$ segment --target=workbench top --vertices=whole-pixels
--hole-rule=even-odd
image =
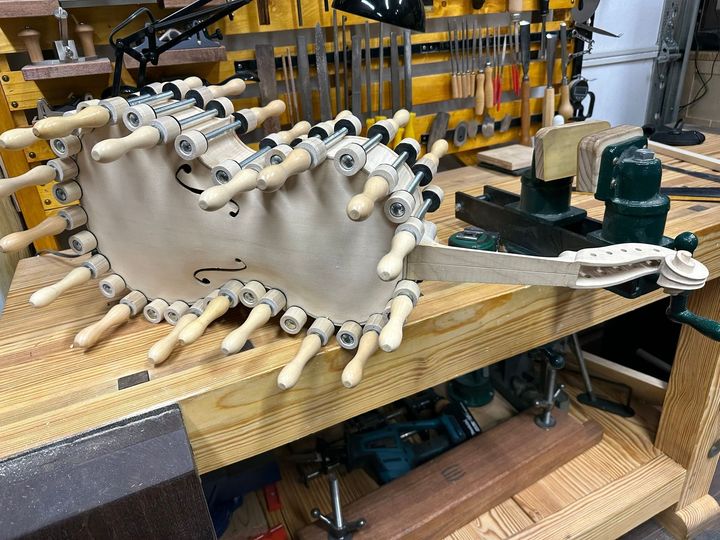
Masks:
[[[369,359],[363,383],[350,391],[341,385],[340,374],[353,353],[338,348],[333,342],[308,364],[296,388],[283,392],[276,387],[277,372],[293,357],[301,338],[285,335],[274,320],[251,337],[253,349],[226,358],[218,349],[222,338],[245,318],[244,309],[232,310],[195,343],[177,350],[166,363],[153,368],[146,359],[148,348],[170,330],[166,324],[153,326],[140,317],[119,328],[113,335],[88,351],[70,349],[74,334],[98,319],[108,310],[108,302],[98,293],[96,282],[74,289],[46,308],[34,309],[26,302],[31,293],[63,276],[73,262],[46,256],[23,260],[18,267],[0,327],[0,458],[170,403],[179,403],[200,473],[206,472],[273,448],[415,392],[601,322],[662,298],[659,291],[631,301],[605,291],[577,291],[556,288],[423,282],[423,296],[410,317],[402,346],[394,354],[380,353]],[[666,232],[670,236],[690,229],[702,238],[696,256],[709,267],[712,277],[720,275],[720,204],[673,201]],[[437,223],[440,242],[465,225],[454,218],[454,192],[479,195],[486,183],[514,191],[519,190],[519,179],[477,168],[466,167],[438,174],[436,182],[446,191],[443,207],[430,218]],[[591,217],[601,218],[604,205],[588,195],[577,195],[572,203],[587,209]],[[712,182],[664,172],[664,185],[713,186]],[[150,381],[118,391],[118,378],[147,371]],[[710,137],[706,144],[691,150],[720,154],[720,138]],[[688,164],[667,160],[677,166],[702,170]]]

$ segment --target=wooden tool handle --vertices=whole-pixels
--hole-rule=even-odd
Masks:
[[[160,131],[156,128],[149,125],[145,125],[132,132],[127,136],[120,138],[104,140],[98,143],[92,148],[91,155],[94,160],[103,163],[115,161],[130,151],[137,149],[150,148],[155,146],[160,143],[161,139]]]
[[[94,28],[88,24],[80,23],[75,28],[75,32],[80,40],[84,56],[88,57],[92,57],[96,56],[96,52],[93,40]]]
[[[449,147],[447,140],[443,139],[439,139],[434,142],[430,150],[424,157],[429,157],[438,161],[447,154]]]
[[[226,205],[231,199],[240,193],[250,191],[257,187],[258,172],[252,169],[244,169],[230,179],[230,181],[224,184],[214,186],[205,190],[199,198],[198,203],[201,209],[208,211],[214,211],[219,209]]]
[[[203,80],[200,78],[196,76],[191,76],[186,78],[182,81],[191,89],[198,88],[202,86],[203,86]]]
[[[485,98],[484,88],[485,82],[485,73],[481,72],[476,75],[475,88],[475,115],[480,116],[484,113]]]
[[[320,350],[322,345],[321,338],[315,334],[308,334],[303,340],[299,349],[295,356],[281,371],[278,376],[277,383],[278,387],[282,390],[286,390],[293,387],[297,382],[307,362],[313,358]]]
[[[523,0],[508,0],[508,12],[512,14],[519,13],[523,11]]]
[[[379,338],[379,344],[381,349],[386,352],[391,352],[395,350],[400,346],[403,336],[403,327],[409,315],[414,307],[413,301],[406,295],[399,295],[392,300],[390,317],[388,322],[381,331]]]
[[[308,133],[311,127],[310,123],[306,121],[302,121],[292,126],[289,130],[278,132],[276,135],[276,142],[279,144],[288,144],[297,138]]]
[[[236,78],[222,85],[212,85],[207,87],[214,98],[236,96],[242,95],[246,88],[246,83],[242,79]]]
[[[25,187],[43,185],[55,179],[56,176],[55,169],[47,165],[40,165],[31,169],[27,172],[19,176],[6,179],[0,179],[0,197],[5,197]]]
[[[272,309],[267,303],[260,303],[251,310],[247,318],[243,324],[226,336],[222,343],[221,348],[222,352],[227,355],[239,352],[246,343],[251,334],[268,322],[272,316]]]
[[[197,340],[211,323],[226,313],[230,306],[230,299],[224,295],[219,295],[211,300],[201,315],[194,321],[193,321],[181,331],[178,337],[180,343],[184,345],[190,344]]]
[[[18,33],[18,37],[22,39],[29,56],[32,63],[42,62],[44,60],[39,40],[40,34],[38,31],[31,28],[27,28]]]
[[[258,127],[269,117],[278,117],[284,113],[286,109],[286,103],[278,99],[272,101],[264,107],[255,107],[250,110],[255,114]]]
[[[73,346],[80,348],[87,348],[91,347],[97,343],[101,337],[111,329],[126,322],[131,317],[131,309],[127,304],[121,304],[114,305],[101,320],[81,330],[75,337]]]
[[[341,378],[342,384],[347,388],[351,388],[359,384],[362,378],[365,365],[368,360],[377,350],[379,346],[379,336],[377,332],[371,331],[367,331],[360,339],[355,355],[346,366],[342,373]]]
[[[459,98],[461,94],[460,85],[460,79],[457,73],[451,75],[451,82],[452,96],[454,99]]]
[[[95,105],[87,107],[80,111],[74,114],[66,116],[58,116],[50,117],[37,121],[33,127],[33,131],[34,135],[42,139],[48,139],[62,137],[70,134],[73,130],[81,128],[96,128],[104,126],[110,121],[110,112],[104,107]]]
[[[13,233],[7,235],[0,240],[0,252],[4,253],[8,252],[17,251],[26,247],[36,240],[45,236],[54,235],[58,234],[66,229],[67,225],[67,221],[62,217],[58,215],[54,215],[47,218],[37,225],[27,230]]]
[[[569,88],[566,82],[560,88],[560,101],[558,109],[558,113],[567,121],[572,117],[573,113],[573,108],[570,102],[569,95]]]
[[[554,88],[550,87],[546,87],[545,90],[543,106],[543,115],[542,117],[543,127],[547,127],[552,126],[553,119],[555,112],[555,93]]]
[[[416,241],[415,237],[411,232],[403,230],[396,233],[393,237],[390,252],[381,259],[377,266],[377,275],[384,281],[389,281],[398,277],[402,273],[404,258],[416,247]]]
[[[178,343],[178,337],[184,328],[197,319],[197,315],[193,313],[186,313],[179,319],[169,334],[154,344],[148,352],[148,359],[153,365],[157,365],[165,361],[170,355]]]
[[[58,298],[61,294],[74,287],[82,284],[90,280],[92,276],[91,270],[85,266],[81,266],[74,269],[67,274],[64,278],[52,285],[40,289],[30,296],[29,302],[32,306],[37,308],[46,306]]]
[[[494,105],[494,68],[491,66],[486,66],[485,71],[485,79],[484,83],[485,85],[484,92],[485,104],[485,108],[488,114]]]
[[[285,183],[289,177],[308,170],[311,166],[312,162],[312,157],[309,152],[301,148],[296,148],[291,151],[283,162],[277,165],[272,165],[263,169],[259,174],[257,182],[258,188],[264,191],[274,191],[281,188]]]
[[[25,128],[16,128],[8,130],[0,134],[0,149],[12,150],[21,149],[31,145],[39,140],[33,133],[32,127],[27,127]]]
[[[522,145],[529,146],[531,145],[530,130],[531,121],[530,114],[530,80],[523,79],[521,87],[521,125],[520,142]]]
[[[394,122],[396,131],[401,127],[406,126],[410,119],[410,112],[406,109],[398,109],[390,120],[390,121]]]
[[[346,211],[349,218],[354,221],[362,221],[368,218],[373,211],[375,203],[382,198],[388,195],[389,191],[389,185],[385,178],[378,176],[370,176],[364,184],[363,192],[352,197],[347,206]]]

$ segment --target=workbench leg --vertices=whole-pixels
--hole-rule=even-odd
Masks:
[[[720,343],[711,340],[684,325],[681,332],[655,443],[656,447],[688,470],[678,504],[658,516],[662,524],[676,537],[685,538],[707,527],[714,520],[720,518],[720,506],[708,493],[718,461],[718,453],[709,451],[720,437]],[[715,320],[720,320],[720,279],[715,279],[693,294],[690,301],[690,310]]]

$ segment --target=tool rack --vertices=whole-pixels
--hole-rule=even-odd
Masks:
[[[57,34],[57,22],[51,14],[58,2],[33,0],[0,1],[0,131],[28,125],[41,98],[52,104],[61,104],[72,93],[78,96],[90,91],[96,96],[111,83],[111,76],[105,74],[33,81],[26,81],[20,70],[29,60],[18,34],[27,24],[40,31],[43,51],[49,49]],[[298,22],[297,4],[269,0],[269,24],[260,24],[259,3],[254,2],[236,11],[232,20],[224,19],[217,26],[224,36],[223,44],[226,48],[226,60],[154,67],[149,70],[149,77],[160,79],[193,74],[215,83],[230,77],[238,67],[253,69],[256,65],[255,46],[261,44],[272,46],[275,54],[278,97],[287,100],[279,56],[289,47],[296,68],[296,29],[308,36],[308,43],[312,44],[314,27],[319,22],[325,30],[327,50],[332,51],[332,9],[325,10],[325,0],[302,0],[302,27]],[[435,0],[431,11],[427,12],[427,33],[413,35],[413,99],[417,117],[414,125],[416,136],[421,138],[428,133],[435,114],[440,111],[450,112],[449,139],[456,124],[474,117],[473,98],[451,99],[450,58],[447,41],[446,20],[466,15],[476,15],[493,25],[507,24],[507,6],[505,0],[487,0],[481,10],[473,10],[470,0],[456,1]],[[109,33],[137,6],[108,6],[98,1],[96,7],[66,8],[78,20],[94,27],[94,41],[99,55],[113,57],[108,42]],[[494,119],[498,122],[507,112],[516,120],[508,131],[485,139],[480,133],[458,149],[451,145],[450,151],[467,163],[474,163],[476,149],[510,142],[519,138],[520,101],[504,100]],[[26,188],[15,194],[26,224],[29,228],[36,225],[57,208],[48,186]],[[16,176],[54,156],[44,141],[22,151],[0,152],[8,176]],[[560,21],[568,21],[573,0],[555,0],[550,3],[554,20],[547,25],[548,31],[558,31]],[[378,89],[377,57],[378,53],[378,23],[371,23],[373,70],[372,100],[377,111]],[[391,105],[388,34],[385,30],[384,110],[389,112]],[[545,64],[533,58],[530,71],[531,86],[538,90],[545,84]],[[236,108],[257,106],[259,101],[258,85],[250,84],[242,99],[235,100]],[[163,3],[165,9],[147,4],[159,18],[189,3],[184,0],[168,0]],[[534,133],[542,110],[542,97],[537,93],[529,100]],[[365,20],[355,16],[347,16],[348,50],[353,32],[361,32]],[[53,238],[48,237],[35,242],[36,249],[58,248]],[[532,22],[533,54],[539,46],[540,22]],[[536,0],[523,0],[523,13],[525,17],[538,6]],[[132,85],[136,71],[124,69],[122,79]],[[506,68],[503,84],[506,93],[511,87],[510,70]],[[555,80],[560,81],[560,61],[558,57],[555,69]],[[317,114],[319,108],[317,92],[313,92],[313,106]],[[334,80],[332,61],[329,57],[329,79]],[[281,122],[286,126],[290,120],[286,113]],[[316,85],[313,66],[312,84]]]
[[[278,372],[294,354],[298,340],[267,324],[252,337],[253,349],[225,358],[216,346],[242,314],[236,313],[213,325],[203,338],[155,369],[148,366],[145,351],[167,330],[132,319],[109,340],[82,354],[68,349],[76,332],[108,308],[89,283],[44,310],[34,311],[25,301],[29,293],[65,274],[70,263],[50,258],[33,258],[21,262],[4,313],[0,355],[0,459],[93,428],[175,403],[179,404],[198,470],[204,473],[263,452],[434,385],[601,322],[662,298],[659,290],[631,301],[603,290],[589,291],[494,285],[423,283],[424,298],[408,320],[405,344],[396,353],[376,355],[368,363],[362,384],[348,391],[338,381],[350,354],[334,345],[320,352],[296,387],[281,393],[275,383]],[[696,532],[720,513],[718,505],[707,493],[718,458],[712,448],[718,436],[720,409],[720,345],[684,327],[661,416],[655,408],[634,403],[639,415],[626,420],[574,404],[574,415],[593,418],[604,427],[604,440],[597,446],[464,527],[452,537],[459,539],[470,537],[515,538],[615,537],[662,511],[662,522],[678,537]],[[692,202],[674,202],[668,218],[668,235],[694,229],[701,241],[696,256],[709,268],[712,281],[692,295],[692,310],[711,319],[720,316],[720,207]],[[485,183],[517,192],[518,180],[473,167],[442,173],[436,179],[449,196],[460,190],[479,196]],[[446,204],[438,212],[436,220],[440,242],[464,226],[454,216],[454,207]],[[577,195],[572,202],[599,219],[604,205],[588,195]],[[708,181],[665,172],[665,185],[708,186]],[[709,137],[701,151],[720,156],[720,137]],[[569,376],[571,395],[579,385]],[[126,388],[128,378],[138,383]],[[28,328],[29,316],[37,323]]]

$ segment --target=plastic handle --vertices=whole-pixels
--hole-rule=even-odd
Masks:
[[[201,209],[208,211],[214,211],[218,210],[224,206],[234,197],[240,193],[250,191],[257,187],[257,180],[259,173],[252,169],[243,169],[225,184],[214,186],[205,190],[199,198],[198,203]]]
[[[390,252],[381,259],[377,266],[377,275],[384,281],[389,281],[399,277],[403,269],[403,264],[405,257],[416,247],[416,238],[411,232],[403,230],[396,233],[393,238]]]
[[[308,334],[303,340],[299,349],[295,356],[281,371],[278,376],[277,383],[278,387],[282,390],[286,390],[293,387],[297,383],[304,368],[308,361],[312,359],[320,350],[322,346],[321,337],[315,334]]]
[[[148,353],[148,359],[153,365],[157,365],[165,361],[170,355],[179,342],[178,338],[183,329],[198,318],[194,313],[185,313],[177,322],[170,333],[152,346]]]
[[[311,127],[310,123],[306,121],[301,121],[294,125],[291,129],[284,131],[278,132],[276,135],[276,142],[279,144],[288,144],[297,138],[308,133]]]
[[[555,93],[554,88],[550,87],[546,87],[545,90],[543,106],[543,113],[542,117],[543,127],[547,127],[552,126],[552,124],[555,112]]]
[[[80,348],[89,348],[96,344],[102,336],[109,332],[113,328],[126,322],[131,317],[131,308],[125,304],[117,304],[111,308],[105,316],[99,321],[81,330],[75,337],[73,346]]]
[[[526,79],[523,79],[521,87],[521,122],[520,143],[526,146],[530,146],[531,142],[530,133],[531,118],[530,117],[530,81]]]
[[[206,88],[212,93],[213,98],[235,96],[241,95],[246,90],[246,84],[243,80],[236,78],[222,85],[213,85]]]
[[[484,90],[485,104],[485,109],[489,112],[494,104],[494,91],[493,87],[494,83],[494,68],[491,66],[486,66],[485,71],[485,80],[484,82],[485,86]]]
[[[205,331],[212,322],[226,313],[230,306],[230,299],[224,295],[219,295],[210,301],[201,315],[196,320],[192,322],[180,332],[178,339],[181,344],[186,345],[190,344],[197,340]]]
[[[0,197],[5,197],[25,187],[43,185],[55,179],[56,177],[55,169],[47,165],[39,165],[21,175],[3,180],[0,180]]]
[[[281,188],[285,183],[289,177],[311,169],[312,157],[310,153],[302,148],[296,148],[291,151],[283,162],[279,164],[270,166],[262,170],[258,177],[257,184],[259,189],[266,191],[274,191]]]
[[[32,306],[37,308],[46,306],[58,298],[61,294],[74,287],[85,283],[91,279],[92,273],[89,268],[83,266],[74,269],[58,282],[52,285],[40,289],[30,296],[29,302]]]
[[[485,73],[483,72],[476,75],[475,100],[475,110],[474,108],[475,115],[479,116],[483,114],[484,110],[484,105],[485,95],[484,91],[485,79]]]
[[[42,139],[47,139],[63,137],[69,134],[75,129],[88,128],[98,128],[106,125],[110,120],[110,112],[105,107],[94,105],[85,108],[79,112],[66,116],[49,117],[38,121],[32,128],[34,135]]]
[[[561,85],[560,90],[560,101],[558,109],[558,113],[567,121],[572,117],[573,112],[573,108],[570,101],[569,96],[569,88],[567,83]]]
[[[354,221],[362,221],[368,218],[373,212],[375,203],[389,194],[389,185],[385,178],[378,176],[370,176],[364,184],[363,192],[352,197],[346,208],[346,212],[349,218]]]
[[[379,348],[379,333],[372,331],[368,331],[360,339],[355,356],[351,360],[346,366],[342,373],[341,378],[342,384],[347,388],[352,388],[356,386],[361,382],[365,365],[368,360]]]
[[[222,352],[227,355],[239,352],[246,343],[251,334],[268,322],[272,316],[272,309],[267,303],[260,303],[251,310],[247,318],[243,324],[226,336],[222,343],[221,348]]]
[[[391,306],[390,318],[388,322],[383,328],[379,337],[379,344],[381,349],[386,352],[391,352],[399,348],[403,337],[403,327],[414,306],[412,299],[405,295],[401,294],[393,299]]]
[[[687,306],[688,298],[688,294],[679,294],[671,297],[670,305],[667,311],[667,316],[673,321],[681,324],[685,324],[691,327],[705,336],[715,341],[720,341],[720,323],[716,321],[698,315],[689,310]]]
[[[0,134],[0,149],[13,150],[25,148],[40,140],[34,135],[32,127],[27,127],[25,128],[17,128],[11,129]]]
[[[115,161],[130,151],[137,149],[152,148],[161,142],[161,135],[159,130],[152,126],[147,125],[139,128],[125,137],[105,140],[98,143],[92,148],[91,155],[94,160],[103,163]]]
[[[281,100],[274,100],[264,107],[255,107],[250,110],[256,115],[257,125],[261,125],[268,117],[278,117],[284,113],[286,109],[286,104]]]
[[[45,236],[56,235],[63,231],[67,228],[67,221],[62,217],[58,215],[54,215],[47,218],[37,225],[27,230],[18,232],[12,233],[0,239],[0,252],[5,253],[20,250],[28,246],[36,240]]]

